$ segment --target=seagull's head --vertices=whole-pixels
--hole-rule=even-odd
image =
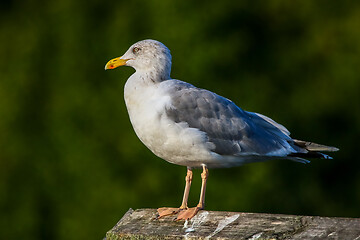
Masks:
[[[158,41],[149,39],[140,41],[134,44],[127,50],[123,56],[110,60],[105,66],[105,70],[109,69],[113,69],[122,66],[129,66],[133,67],[136,71],[143,72],[147,72],[154,73],[164,80],[170,78],[171,64],[171,56],[170,51],[165,45]]]

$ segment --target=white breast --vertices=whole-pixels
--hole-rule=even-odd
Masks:
[[[206,134],[194,128],[190,128],[185,122],[176,123],[167,117],[165,110],[173,107],[171,103],[171,99],[167,92],[167,88],[165,84],[149,82],[135,73],[128,79],[124,90],[125,100],[131,122],[136,133],[139,138],[153,153],[169,162],[180,165],[197,167],[206,162],[214,158],[213,153],[209,150],[214,147],[207,140]]]

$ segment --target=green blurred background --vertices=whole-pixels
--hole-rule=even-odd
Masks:
[[[358,156],[360,131],[360,1],[354,1],[197,1],[171,1],[149,0],[145,1],[55,0],[9,0],[0,2],[0,239],[101,239],[129,208],[151,208],[180,205],[186,169],[166,162],[154,156],[137,138],[129,121],[123,99],[123,85],[134,70],[125,67],[105,72],[103,67],[107,61],[124,53],[133,42],[149,38],[161,41],[171,49],[173,57],[172,77],[190,82],[199,87],[206,88],[229,98],[246,110],[262,113],[285,125],[292,133],[293,137],[339,147],[340,151],[333,154],[334,160],[315,160],[306,165],[288,161],[276,161],[246,165],[238,168],[210,170],[207,192],[207,210],[218,210],[351,217],[360,217],[360,161]],[[196,170],[190,198],[190,205],[197,204],[200,188],[200,171]]]

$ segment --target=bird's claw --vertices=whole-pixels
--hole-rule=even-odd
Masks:
[[[176,221],[185,220],[189,220],[195,216],[202,208],[198,207],[194,207],[192,208],[184,209],[184,210],[180,212],[176,220]]]
[[[156,218],[159,219],[165,216],[174,215],[180,212],[181,210],[180,208],[176,208],[162,207],[163,208],[158,208],[157,210],[157,214]]]

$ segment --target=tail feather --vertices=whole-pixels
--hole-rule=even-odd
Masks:
[[[314,158],[327,159],[331,159],[333,158],[321,152],[329,152],[338,151],[339,149],[335,147],[323,145],[315,143],[299,140],[293,139],[293,143],[296,147],[300,148],[298,152],[290,154],[289,156],[291,157],[302,158]]]
[[[295,145],[302,148],[312,152],[319,152],[324,151],[331,152],[338,151],[339,149],[335,147],[318,144],[316,143],[299,140],[293,139]]]

